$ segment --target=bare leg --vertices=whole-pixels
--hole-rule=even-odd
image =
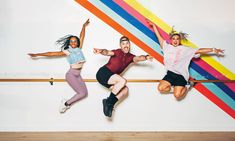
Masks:
[[[171,89],[171,85],[168,81],[162,80],[161,80],[159,85],[158,86],[158,91],[161,93],[169,93]]]
[[[129,91],[129,88],[125,86],[116,96],[119,100],[120,99],[127,96]]]
[[[187,88],[183,86],[175,86],[174,89],[174,95],[177,100],[181,100],[186,96]]]
[[[113,75],[112,75],[108,81],[108,85],[109,84],[113,85],[113,87],[111,87],[111,92],[116,95],[121,91],[126,84],[126,79],[120,76],[120,75],[115,74]]]

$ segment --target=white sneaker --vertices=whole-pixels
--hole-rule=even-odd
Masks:
[[[66,106],[65,103],[67,100],[66,99],[62,99],[59,109],[60,114],[61,113],[65,113],[67,109],[68,110],[70,107],[71,106]]]

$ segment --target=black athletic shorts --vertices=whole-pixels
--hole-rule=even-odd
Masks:
[[[101,67],[98,71],[96,75],[96,79],[97,79],[99,83],[107,88],[109,88],[113,85],[108,84],[108,81],[113,74],[114,76],[114,73],[109,70],[106,66],[102,66],[104,67]]]
[[[171,71],[167,71],[167,76],[166,74],[162,80],[168,81],[172,86],[184,86],[188,83],[187,82],[182,75],[177,74]]]

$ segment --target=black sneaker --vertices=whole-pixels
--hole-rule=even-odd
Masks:
[[[102,104],[103,102],[103,112],[105,116],[110,117],[112,116],[113,106],[111,104],[107,103],[107,99],[103,99]]]

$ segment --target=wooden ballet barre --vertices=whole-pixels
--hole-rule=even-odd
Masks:
[[[53,85],[53,82],[66,82],[66,80],[64,79],[57,79],[51,78],[49,79],[0,79],[0,82],[50,82],[51,85]],[[216,82],[221,83],[234,83],[235,81],[235,80],[190,80],[191,82],[204,83],[212,83]],[[138,83],[148,83],[159,82],[162,80],[152,79],[127,79],[127,82]],[[82,79],[86,82],[97,82],[97,80],[95,79]]]
[[[56,79],[52,78],[50,79],[0,79],[0,82],[66,82],[66,80],[64,79]],[[139,83],[143,82],[148,83],[156,82],[160,82],[160,80],[144,79],[127,79],[127,82],[134,82],[138,83],[139,81]],[[97,80],[95,79],[82,79],[86,82],[97,82]]]

